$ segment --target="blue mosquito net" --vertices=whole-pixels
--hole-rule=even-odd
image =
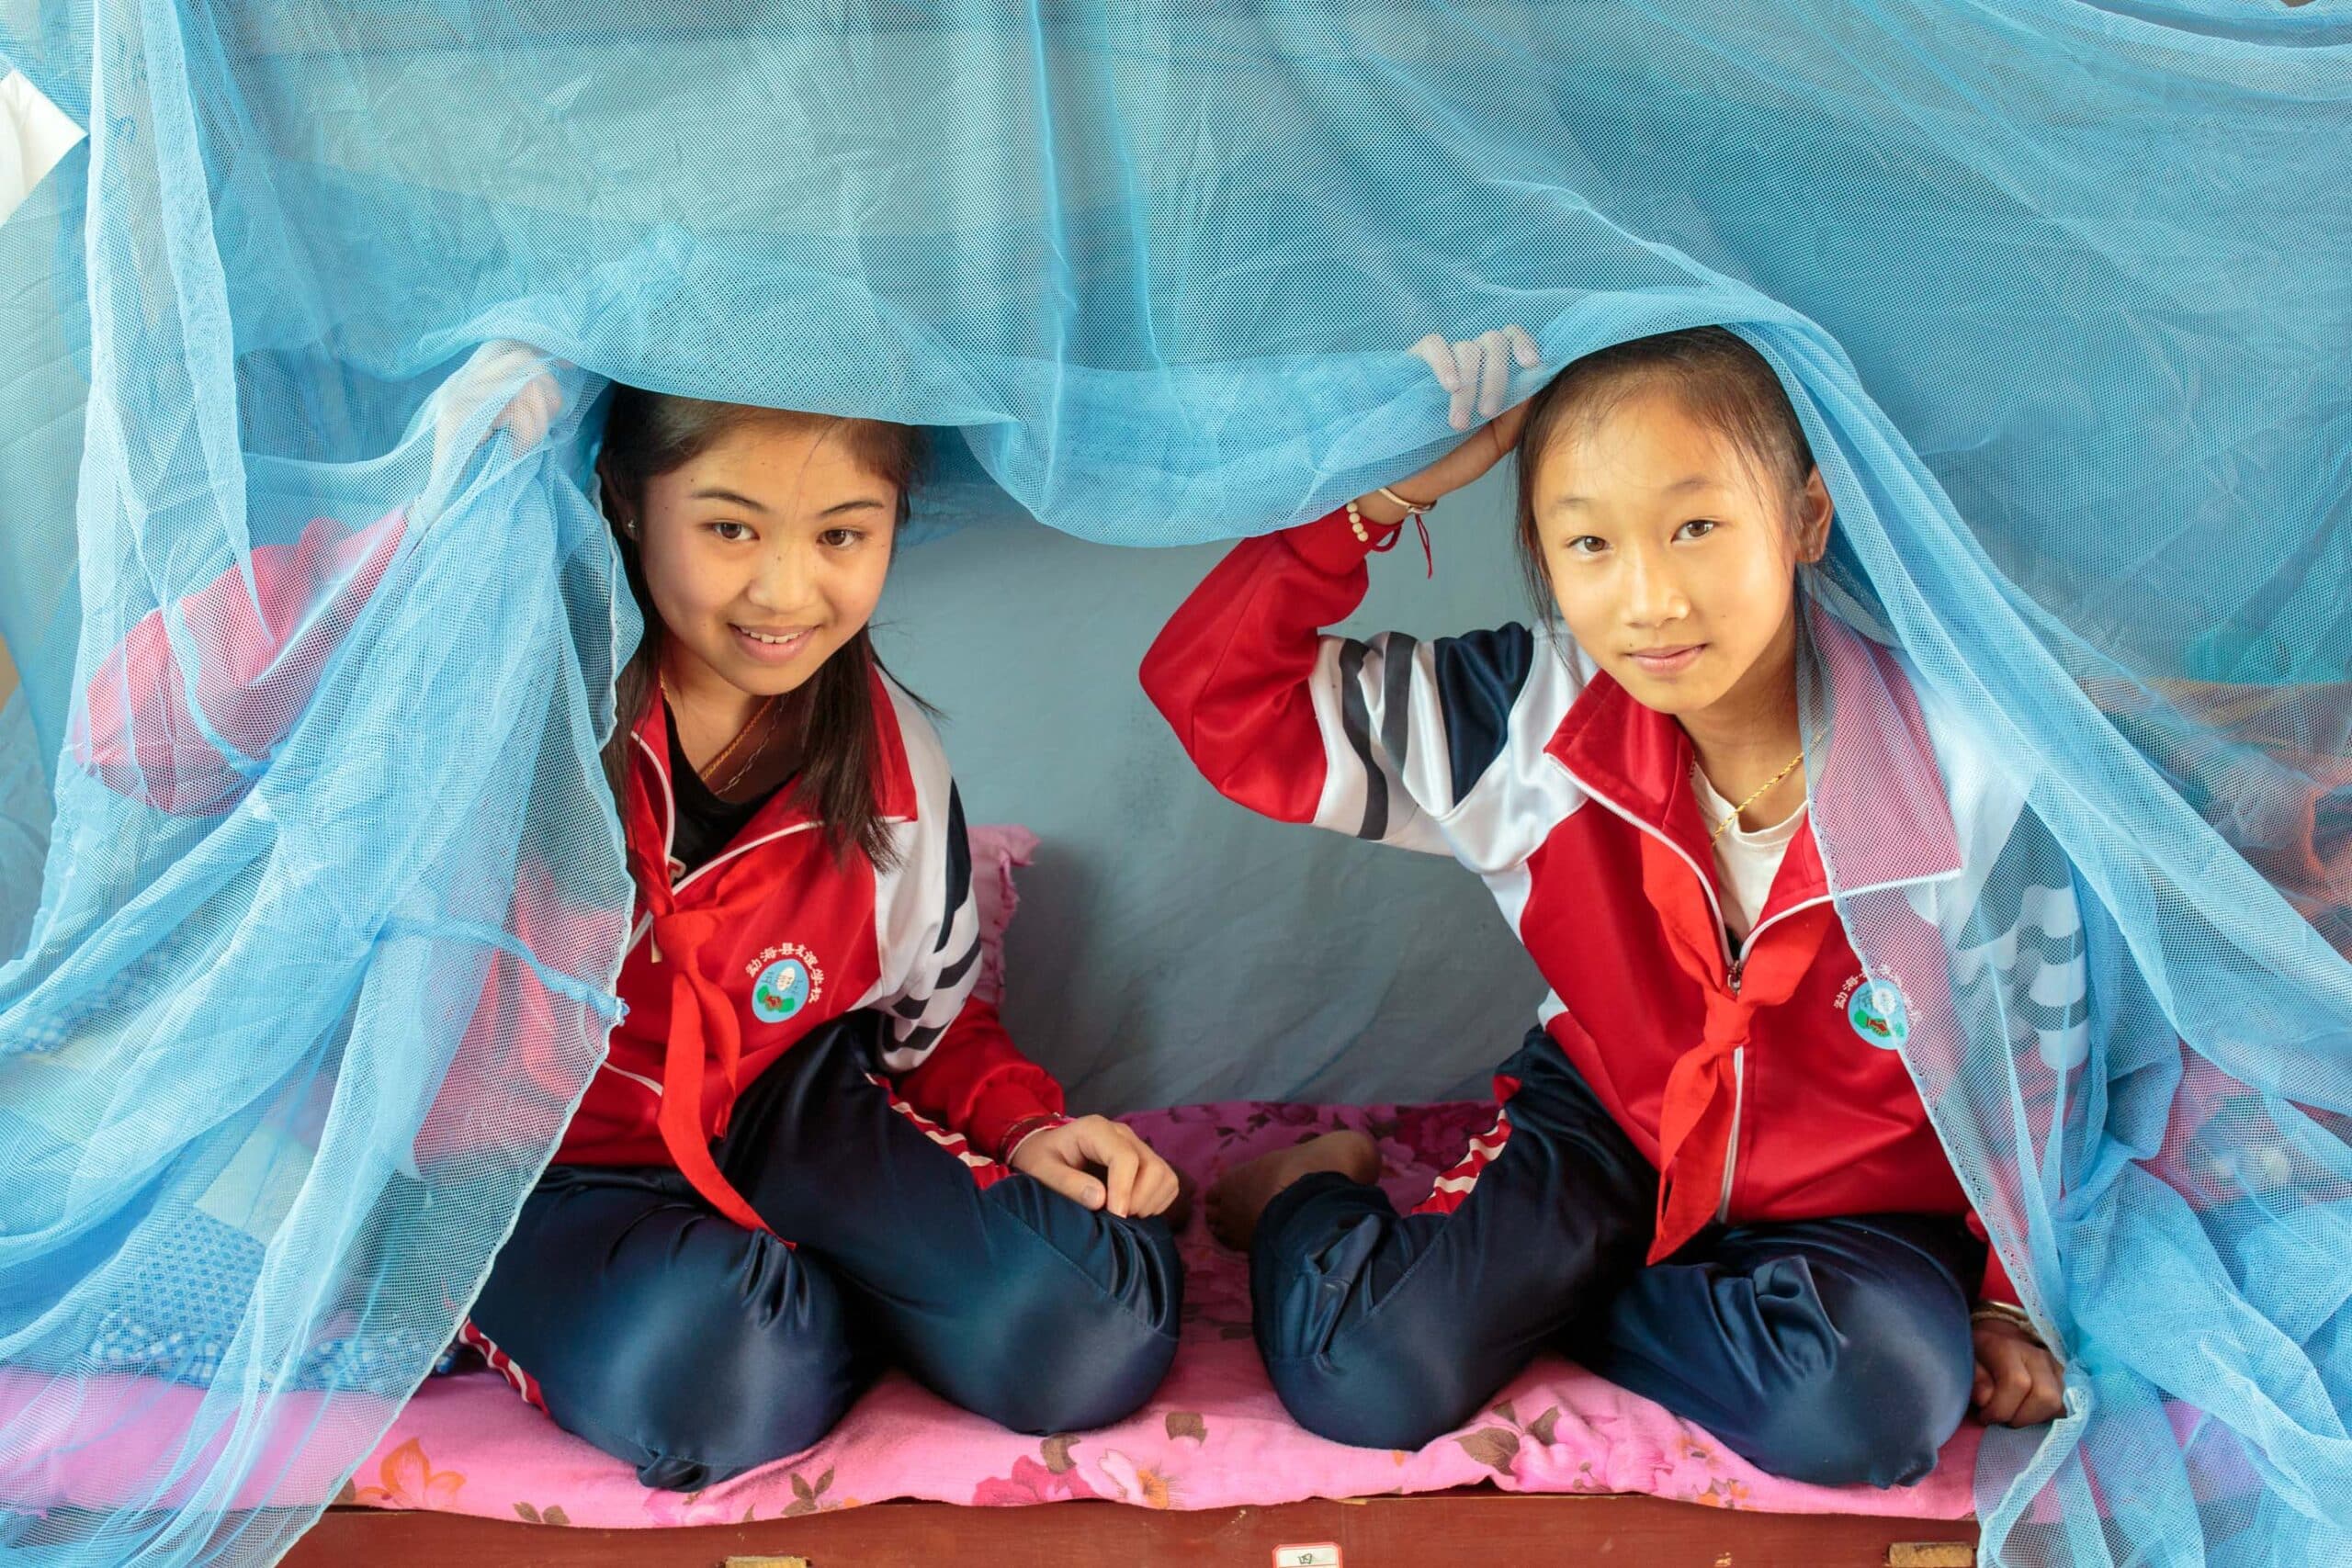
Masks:
[[[1410,470],[1447,441],[1444,400],[1408,344],[1522,322],[1555,366],[1614,339],[1716,321],[1747,333],[1790,385],[1840,509],[1810,601],[1907,660],[1939,750],[1992,758],[2000,800],[1936,895],[1928,951],[1908,894],[1872,888],[1884,823],[1941,811],[1822,769],[1815,818],[1857,952],[1917,1004],[1905,1058],[2034,1315],[2069,1351],[2067,1416],[1985,1440],[1976,1486],[1991,1560],[2055,1565],[2352,1562],[2352,9],[2341,0],[1161,0],[1104,4],[541,4],[0,0],[0,55],[89,133],[0,231],[0,625],[25,686],[1,717],[10,827],[50,846],[39,890],[10,888],[0,991],[0,1553],[28,1563],[265,1562],[287,1547],[376,1440],[457,1323],[600,1053],[630,892],[596,764],[614,665],[637,632],[585,481],[603,381],[917,423],[950,432],[931,523],[1018,516],[1110,544],[1192,544],[1280,527]],[[557,427],[527,449],[435,389],[492,339],[544,349],[567,394]],[[1836,727],[1905,722],[1899,701],[1848,693]]]

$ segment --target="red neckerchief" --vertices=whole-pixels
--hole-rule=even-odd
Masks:
[[[1647,834],[1640,836],[1645,892],[1660,913],[1674,963],[1704,992],[1705,1013],[1701,1041],[1678,1058],[1668,1076],[1659,1118],[1660,1180],[1655,1235],[1647,1260],[1654,1265],[1673,1253],[1716,1219],[1737,1113],[1733,1053],[1748,1043],[1755,1012],[1787,1001],[1809,971],[1836,917],[1832,907],[1822,903],[1778,921],[1742,963],[1736,991],[1724,962],[1720,937],[1711,930],[1694,931],[1667,911],[1692,908],[1681,891],[1692,873],[1672,848]]]
[[[741,1038],[732,999],[717,985],[703,976],[697,958],[702,946],[717,933],[725,917],[714,910],[677,910],[670,900],[666,880],[647,897],[654,917],[650,933],[653,962],[671,969],[670,1021],[662,1077],[662,1100],[657,1122],[665,1147],[695,1190],[721,1213],[750,1230],[771,1229],[720,1171],[709,1151],[709,1140],[722,1134],[737,1089]],[[707,1061],[715,1055],[726,1090],[718,1114],[707,1126],[703,1110]]]
[[[703,973],[700,952],[718,932],[728,917],[712,908],[680,909],[659,847],[630,844],[639,899],[652,920],[649,934],[650,961],[670,970],[670,1012],[657,1123],[665,1149],[696,1192],[729,1219],[750,1230],[772,1230],[744,1197],[724,1178],[710,1152],[710,1140],[723,1134],[738,1085],[742,1034],[733,998]],[[715,1055],[726,1089],[718,1115],[706,1119],[703,1110],[707,1063]],[[667,724],[657,700],[639,732],[652,731],[650,744],[666,758]],[[642,769],[633,771],[644,788]]]
[[[629,852],[642,908],[650,917],[651,961],[671,970],[670,1026],[665,1046],[657,1125],[668,1153],[695,1190],[719,1212],[748,1229],[773,1231],[715,1165],[708,1144],[724,1134],[738,1089],[743,1034],[735,1001],[717,981],[705,976],[699,955],[731,917],[718,908],[679,909],[658,833],[662,818],[652,799],[667,769],[668,730],[663,705],[651,701],[637,730],[646,754],[632,773],[647,792],[640,816],[650,828],[630,837]],[[888,686],[877,669],[869,673],[869,694],[877,718],[876,764],[878,801],[886,816],[913,819],[917,803],[904,739],[899,732]],[[706,1119],[702,1110],[708,1066],[714,1059],[726,1089],[717,1112]],[[781,791],[745,832],[774,815],[778,822],[802,808]],[[645,783],[646,767],[655,770],[656,782]]]

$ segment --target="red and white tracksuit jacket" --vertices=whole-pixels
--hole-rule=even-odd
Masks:
[[[738,1092],[812,1029],[858,1008],[878,1010],[889,1034],[881,1060],[905,1102],[955,1152],[983,1171],[1018,1124],[1061,1112],[1060,1087],[1014,1048],[989,1005],[970,996],[980,967],[979,927],[961,807],[936,733],[912,700],[877,671],[872,678],[879,741],[877,797],[899,851],[896,864],[878,872],[862,854],[837,861],[814,818],[780,791],[714,859],[688,872],[669,858],[673,816],[665,712],[655,703],[639,726],[624,828],[639,905],[617,989],[628,1009],[557,1157],[593,1165],[673,1163],[718,1209],[752,1227],[760,1222],[716,1168],[707,1144],[725,1131]]]
[[[1048,1074],[1018,1053],[989,1006],[971,998],[980,964],[978,918],[961,807],[936,734],[920,710],[878,671],[872,681],[879,744],[876,788],[899,854],[879,872],[862,854],[837,861],[818,822],[781,791],[718,856],[688,873],[671,860],[672,797],[665,714],[655,703],[637,728],[628,799],[622,811],[628,865],[638,888],[632,934],[616,988],[626,1014],[559,1148],[573,1164],[673,1164],[720,1211],[748,1227],[764,1227],[716,1168],[708,1143],[725,1130],[738,1092],[814,1028],[856,1009],[876,1009],[888,1025],[883,1064],[902,1108],[985,1181],[1001,1173],[1007,1135],[1059,1120],[1063,1093]],[[268,763],[400,547],[405,517],[393,513],[364,530],[314,521],[295,544],[254,548],[252,592],[234,569],[173,606],[194,674],[186,669],[161,609],[142,618],[93,676],[71,742],[79,763],[120,794],[185,817],[230,811]],[[514,1043],[526,1055],[544,1002],[526,964],[496,959],[465,1047],[419,1137],[420,1151],[463,1137],[463,1089]],[[517,932],[573,944],[580,922],[549,892],[553,880],[526,875],[514,908]],[[509,1051],[506,1071],[539,1071]]]
[[[1708,837],[1692,793],[1693,750],[1678,723],[1640,705],[1564,637],[1516,626],[1426,643],[1395,632],[1363,641],[1319,634],[1362,603],[1369,546],[1337,514],[1238,546],[1181,607],[1145,659],[1143,683],[1204,776],[1230,798],[1271,817],[1456,858],[1485,880],[1552,989],[1540,1012],[1545,1029],[1662,1175],[1652,1260],[1665,1258],[1709,1224],[1783,1221],[1894,1210],[1974,1217],[1895,1043],[1915,1020],[1939,1014],[1909,972],[1895,984],[1865,976],[1840,927],[1811,829],[1795,838],[1749,936],[1735,949],[1722,919]],[[1903,771],[1949,796],[1926,727],[1890,654],[1823,616],[1832,671],[1861,659],[1908,705],[1906,723],[1839,726],[1829,766]],[[1889,883],[1929,890],[1956,877],[1961,860],[1950,821],[1926,825]],[[1499,1143],[1489,1137],[1431,1199],[1434,1208],[1453,1204]],[[1987,1264],[1986,1296],[2015,1301],[1997,1256]],[[1916,950],[1942,961],[1944,942],[1926,919]]]

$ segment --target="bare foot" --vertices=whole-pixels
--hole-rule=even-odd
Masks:
[[[1238,1251],[1248,1251],[1262,1212],[1274,1196],[1306,1175],[1329,1170],[1365,1183],[1376,1180],[1381,1171],[1375,1141],[1361,1132],[1338,1131],[1250,1160],[1225,1172],[1210,1188],[1205,1203],[1211,1233],[1223,1244]]]

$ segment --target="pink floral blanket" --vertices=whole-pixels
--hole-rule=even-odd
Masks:
[[[1039,1438],[1011,1433],[948,1404],[897,1372],[886,1377],[817,1448],[696,1494],[650,1492],[627,1466],[560,1430],[489,1372],[431,1380],[358,1471],[345,1501],[580,1527],[647,1527],[748,1521],[907,1497],[989,1506],[1098,1497],[1149,1507],[1197,1509],[1446,1489],[1486,1481],[1512,1491],[1640,1493],[1725,1507],[1953,1518],[1968,1516],[1977,1428],[1964,1426],[1928,1480],[1897,1491],[1826,1488],[1771,1479],[1725,1450],[1706,1433],[1555,1357],[1540,1359],[1465,1426],[1415,1452],[1352,1449],[1310,1436],[1288,1418],[1267,1382],[1251,1340],[1245,1262],[1212,1241],[1198,1212],[1181,1240],[1189,1272],[1182,1343],[1170,1378],[1144,1411],[1108,1429]],[[1338,1108],[1233,1103],[1144,1113],[1131,1122],[1204,1189],[1222,1168],[1262,1151],[1342,1125],[1365,1129],[1380,1140],[1393,1197],[1416,1202],[1492,1114],[1490,1105]]]

